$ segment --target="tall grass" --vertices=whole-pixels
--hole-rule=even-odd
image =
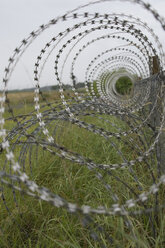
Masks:
[[[69,213],[64,209],[58,209],[43,201],[34,199],[17,192],[13,194],[13,190],[2,185],[0,204],[0,247],[5,248],[20,248],[24,247],[29,248],[95,248],[100,247],[99,243],[94,241],[90,235],[90,231],[82,225],[84,217],[79,214],[73,214]],[[40,185],[48,188],[54,193],[59,195],[70,202],[75,202],[79,205],[90,205],[94,207],[102,205],[109,207],[114,204],[110,192],[105,190],[104,185],[97,179],[95,171],[91,171],[85,166],[62,159],[40,148],[33,145],[32,161],[27,157],[23,168],[33,181]],[[101,236],[102,241],[106,247],[118,248],[161,248],[165,247],[165,218],[163,210],[158,212],[156,217],[153,216],[156,235],[154,236],[148,214],[135,217],[131,216],[126,220],[132,223],[131,231],[128,227],[124,218],[117,216],[92,216],[95,223],[102,227],[113,240],[111,244],[108,243],[103,233]],[[55,130],[55,140],[59,145],[64,146],[68,149],[92,160],[96,163],[102,163],[109,164],[122,162],[117,152],[109,141],[100,136],[62,120],[55,120],[49,127],[50,131]],[[147,190],[152,183],[149,171],[145,163],[135,165],[133,169],[138,178],[140,188],[135,180],[133,175],[128,168],[115,170],[111,174],[103,173],[105,181],[111,185],[113,191],[118,195],[119,203],[123,203],[128,199],[134,197],[133,193],[126,187],[124,187],[122,182],[126,182],[138,194],[143,190]],[[125,143],[114,138],[112,140],[128,160],[133,159],[137,156],[136,152],[132,152],[131,147]],[[29,102],[21,106],[26,106],[25,112],[32,112],[32,94],[27,93],[20,95],[14,95],[10,96],[15,105],[19,104],[26,96]],[[81,120],[92,123],[109,131],[115,131],[115,127],[113,127],[103,120],[96,117],[81,117]],[[115,123],[125,131],[128,127],[124,122],[116,117],[107,117],[111,122]],[[159,197],[159,203],[163,203],[164,189],[162,188]],[[14,152],[19,159],[21,147],[17,146]],[[10,128],[15,125],[12,121],[8,120],[6,124]],[[5,158],[5,154],[3,152],[0,157],[2,165]],[[154,200],[151,196],[148,203],[151,207]],[[133,138],[140,142],[137,133]],[[156,176],[156,164],[152,171]],[[50,99],[54,101],[54,96]],[[119,182],[116,177],[120,178]],[[93,224],[90,226],[94,229]],[[38,156],[35,155],[38,151]]]

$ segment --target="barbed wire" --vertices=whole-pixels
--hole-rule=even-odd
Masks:
[[[24,195],[45,201],[59,208],[65,208],[68,212],[83,216],[83,225],[88,228],[92,238],[102,247],[106,247],[100,238],[103,234],[108,243],[114,243],[113,238],[107,234],[103,227],[94,220],[96,216],[101,215],[123,217],[125,223],[134,237],[136,236],[132,228],[133,223],[128,216],[148,215],[154,233],[155,231],[153,214],[165,208],[165,201],[158,196],[162,194],[162,187],[165,183],[165,172],[159,152],[164,126],[164,115],[165,111],[164,98],[164,75],[165,55],[158,37],[148,25],[140,19],[124,14],[115,13],[111,14],[91,13],[87,12],[77,13],[93,4],[108,2],[104,0],[100,0],[87,4],[50,21],[45,25],[41,25],[37,30],[30,33],[14,51],[5,70],[3,81],[3,89],[0,99],[0,108],[1,166],[0,173],[1,189],[1,198],[8,213],[10,213],[5,192],[6,187],[11,188],[15,204],[19,209],[17,191],[21,193],[19,197]],[[28,173],[27,160],[32,173],[34,162],[39,163],[38,155],[43,150],[52,157],[56,156],[89,169],[103,185],[112,200],[111,206],[105,202],[104,206],[86,205],[80,205],[64,198],[45,187],[36,183]],[[25,114],[16,114],[8,91],[8,84],[21,58],[35,40],[50,27],[59,24],[59,22],[65,23],[65,29],[46,42],[45,46],[41,49],[34,66],[34,80],[35,84],[34,95],[34,110]],[[97,162],[97,159],[85,155],[81,152],[74,151],[57,141],[58,129],[57,122],[62,122],[90,133],[105,140],[109,145],[109,149],[114,150],[118,160],[114,163]],[[54,61],[54,73],[59,86],[60,101],[55,99],[51,102],[45,95],[40,86],[40,81],[48,61],[54,50],[56,55]],[[102,47],[102,52],[96,52],[91,60],[86,62],[86,69],[84,79],[85,91],[80,93],[77,89],[79,81],[76,72],[77,64],[81,70],[79,61],[83,52],[99,42],[105,42],[120,41],[113,48]],[[123,75],[133,79],[133,92],[126,97],[117,93],[115,86],[116,81]],[[128,1],[139,5],[152,14],[153,18],[160,23],[165,31],[165,23],[163,18],[149,5],[140,0]],[[72,93],[68,96],[64,90],[65,86],[63,82],[66,66],[71,56],[72,59],[69,73]],[[148,174],[151,184],[143,188],[138,171],[139,166],[144,167]],[[122,196],[110,181],[113,180],[127,189],[132,197]],[[124,169],[130,174],[135,185],[130,184],[115,172],[119,170],[121,174]],[[121,148],[121,144],[129,148],[133,156],[124,152]],[[157,59],[158,72],[154,74],[153,58]],[[77,23],[70,27],[66,24],[73,20]],[[152,43],[146,35],[147,31],[152,38]],[[117,118],[121,125],[115,122],[113,118]],[[111,131],[105,127],[105,123],[109,126]],[[8,130],[8,122],[12,123]],[[104,125],[98,125],[97,120]],[[95,35],[94,39],[91,34]]]

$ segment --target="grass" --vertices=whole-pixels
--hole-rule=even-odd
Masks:
[[[130,94],[133,86],[133,84],[130,78],[126,76],[122,76],[124,77],[120,77],[117,81],[115,86],[118,93],[122,95],[125,95]]]
[[[80,214],[70,214],[64,209],[58,209],[43,201],[34,199],[14,191],[2,184],[3,190],[0,200],[0,248],[7,248],[100,248],[99,243],[94,241],[91,237],[88,228],[82,225],[84,217]],[[152,179],[146,163],[137,163],[133,168],[133,173],[128,169],[119,169],[109,174],[103,172],[104,180],[112,186],[111,191],[106,191],[103,184],[96,177],[96,172],[90,170],[85,166],[62,159],[38,147],[38,158],[36,155],[36,145],[32,145],[32,161],[30,158],[30,149],[27,150],[25,161],[22,160],[20,164],[29,176],[29,177],[40,185],[48,188],[54,193],[59,195],[70,202],[76,203],[81,206],[86,204],[95,207],[102,205],[109,207],[114,203],[111,197],[111,192],[117,193],[120,204],[124,203],[127,199],[134,198],[134,194],[122,183],[127,183],[138,194],[148,189],[152,183]],[[104,228],[107,233],[112,237],[113,241],[110,245],[102,232],[100,239],[106,247],[117,248],[115,247],[126,248],[161,248],[165,247],[165,216],[163,210],[156,215],[152,214],[156,235],[154,236],[148,214],[134,217],[128,217],[127,221],[131,223],[132,227],[130,229],[126,224],[126,219],[118,216],[90,216],[95,221],[88,226],[95,230],[94,223]],[[136,150],[125,144],[126,137],[121,140],[114,139],[107,140],[100,136],[65,121],[55,120],[49,127],[50,132],[54,134],[55,140],[59,145],[64,146],[71,151],[79,153],[83,156],[91,159],[96,163],[120,163],[122,159],[114,148],[113,144],[120,148],[126,159],[134,159],[137,155]],[[33,93],[23,93],[19,94],[9,94],[10,101],[14,104],[15,114],[28,113],[33,110],[32,100],[33,98]],[[80,119],[103,128],[108,131],[117,131],[117,129],[106,122],[95,117],[82,117]],[[113,116],[100,116],[114,123],[123,130],[129,130],[125,122]],[[5,126],[9,130],[16,125],[9,119]],[[14,153],[18,159],[21,151],[21,146],[16,146]],[[164,190],[162,186],[159,196],[159,203],[163,203]],[[50,96],[46,95],[50,101],[56,100],[57,93],[53,92]],[[140,137],[136,134],[131,136],[140,146]],[[148,202],[147,207],[152,207],[155,198],[151,197]],[[4,152],[0,156],[0,161],[3,166],[5,156]],[[157,176],[156,163],[153,167],[153,174]],[[135,181],[134,174],[138,176],[138,183]],[[6,112],[6,119],[11,115]],[[9,163],[5,169],[9,171]],[[38,138],[42,138],[41,133]],[[16,141],[16,136],[12,142]],[[24,140],[25,136],[20,138]],[[120,180],[116,180],[117,176]],[[137,209],[141,209],[140,205]]]

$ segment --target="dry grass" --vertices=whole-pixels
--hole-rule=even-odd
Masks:
[[[32,103],[35,95],[33,91],[29,92],[14,92],[10,93],[10,91],[7,96],[11,103],[18,104]],[[46,91],[42,93],[42,96],[40,95],[40,100],[43,101],[42,97],[43,96],[44,97],[49,101],[51,102],[52,101],[60,100],[60,95],[59,91],[53,90],[51,91]],[[64,93],[64,94],[66,98],[70,97],[74,97],[74,95],[70,90],[66,90]]]

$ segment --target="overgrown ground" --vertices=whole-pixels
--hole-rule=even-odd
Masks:
[[[98,243],[93,240],[90,235],[90,231],[82,225],[83,220],[83,216],[78,214],[74,215],[69,213],[64,209],[58,209],[43,201],[34,199],[22,194],[15,192],[1,184],[0,213],[0,248],[20,248],[24,247],[29,248],[95,248],[100,247]],[[68,201],[82,205],[89,205],[96,207],[103,205],[110,207],[113,203],[110,192],[105,190],[104,185],[96,178],[95,173],[84,166],[62,159],[38,147],[38,154],[34,144],[32,158],[32,163],[27,155],[25,161],[20,160],[20,164],[24,164],[24,169],[30,178],[42,186],[48,187],[53,192],[59,195]],[[101,233],[101,238],[106,247],[119,248],[165,248],[165,216],[162,209],[156,214],[150,214],[153,222],[152,226],[149,215],[142,215],[126,219],[118,216],[92,216],[93,220],[103,228],[112,239],[112,244],[107,243],[105,236]],[[55,141],[68,149],[91,159],[96,163],[108,164],[119,163],[122,161],[118,154],[109,141],[100,136],[62,120],[55,120],[48,129],[54,132]],[[149,189],[149,186],[153,183],[150,172],[145,162],[134,165],[132,173],[128,168],[115,170],[110,174],[104,172],[104,180],[112,186],[112,191],[116,193],[119,199],[119,203],[123,203],[128,199],[135,197],[129,188],[124,185],[126,184],[138,194]],[[33,111],[33,93],[9,94],[10,102],[14,105],[14,115],[26,114]],[[137,156],[136,152],[130,146],[114,138],[112,140],[128,160],[133,159]],[[113,127],[104,120],[89,116],[80,118],[83,120],[96,125],[109,131],[115,132],[117,129]],[[114,123],[123,130],[127,130],[128,126],[121,120],[115,117],[110,116],[105,118]],[[60,100],[59,95],[55,91],[53,94],[45,93],[45,97],[51,101],[55,99]],[[154,155],[152,161],[152,170],[154,175],[157,176],[157,167]],[[164,194],[164,190],[162,187],[158,197],[160,205],[163,202]],[[6,127],[9,131],[15,124],[10,119],[6,123]],[[131,136],[143,150],[140,140],[137,134]],[[146,207],[152,207],[155,200],[151,197]],[[3,151],[0,157],[2,166],[4,166],[5,155]],[[18,145],[14,152],[19,159],[20,147]],[[132,228],[128,228],[125,223],[129,220],[132,224]],[[138,178],[138,184],[134,178],[134,173]],[[6,113],[6,118],[10,118],[11,114]],[[36,159],[36,153],[39,155]],[[66,95],[71,92],[66,92]],[[138,209],[142,208],[140,205]]]

